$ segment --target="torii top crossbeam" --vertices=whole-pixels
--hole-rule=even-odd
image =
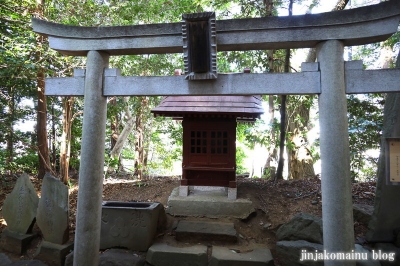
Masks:
[[[318,42],[335,39],[342,41],[345,46],[361,45],[385,40],[397,31],[400,17],[400,1],[391,0],[380,4],[353,9],[334,12],[286,17],[271,17],[224,20],[217,20],[217,41],[218,51],[275,49],[298,48],[308,48],[315,47]],[[72,26],[53,23],[37,19],[32,19],[33,29],[37,33],[49,36],[50,47],[66,55],[86,56],[88,51],[93,50],[104,51],[111,55],[145,54],[164,53],[182,53],[182,23],[176,23],[127,26],[93,27]]]

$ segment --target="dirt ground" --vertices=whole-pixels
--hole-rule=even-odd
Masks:
[[[225,221],[229,220],[235,223],[235,227],[239,235],[238,243],[224,246],[243,252],[249,251],[257,247],[266,247],[272,249],[273,255],[276,241],[275,233],[279,227],[301,211],[320,217],[322,216],[321,203],[320,179],[281,181],[276,182],[260,179],[238,178],[238,198],[247,198],[251,200],[256,211],[246,220],[232,219],[212,219],[214,220]],[[165,177],[159,177],[138,181],[129,176],[109,177],[104,181],[103,200],[150,202],[159,202],[166,206],[168,198],[173,188],[179,186],[179,178]],[[367,183],[353,183],[353,203],[373,205],[375,194],[375,182]],[[191,245],[190,240],[184,243],[175,241],[173,229],[179,219],[195,219],[200,220],[205,218],[174,217],[167,215],[167,229],[158,235],[156,241],[166,242],[171,245],[180,246]],[[77,196],[78,189],[77,180],[72,179],[69,191],[70,211],[70,240],[73,241],[74,237]],[[13,189],[17,176],[0,176],[0,205],[1,207],[6,197]],[[25,254],[18,256],[5,252],[0,249],[0,253],[6,253],[12,261],[23,259],[32,259],[41,241],[39,237],[31,245]],[[354,225],[356,242],[361,243],[365,242],[364,236],[367,230],[367,226],[356,221]],[[30,178],[40,197],[41,181],[34,177]],[[7,227],[0,208],[0,232]],[[33,230],[41,231],[36,225]],[[215,243],[202,243],[209,245]]]

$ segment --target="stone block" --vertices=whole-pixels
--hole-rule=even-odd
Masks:
[[[283,225],[278,229],[276,234],[279,241],[284,240],[305,240],[314,243],[322,244],[323,239],[322,234],[322,220],[319,218],[309,214],[305,213],[299,213],[293,217],[290,221]]]
[[[179,188],[179,196],[183,197],[187,197],[189,193],[189,187],[187,186],[182,186],[182,184]]]
[[[142,251],[147,251],[153,241],[156,234],[160,215],[162,207],[162,203],[134,202],[110,202],[104,202],[102,208],[101,230],[100,243],[100,249],[105,249],[115,247],[124,247],[131,250]]]
[[[0,266],[7,266],[12,263],[11,262],[11,261],[7,255],[3,253],[0,253]]]
[[[218,191],[204,191],[197,193],[190,193],[188,197],[179,197],[179,188],[175,188],[172,192],[168,200],[168,205],[166,212],[171,215],[178,216],[186,216],[203,217],[216,218],[229,217],[233,218],[246,219],[250,214],[254,212],[254,209],[250,200],[241,198],[234,200],[227,199],[226,192]]]
[[[363,223],[364,225],[368,225],[371,219],[373,213],[374,207],[369,205],[363,204],[353,204],[353,214],[354,220]]]
[[[34,257],[39,260],[46,262],[49,266],[64,266],[65,259],[68,254],[70,253],[74,246],[73,242],[66,243],[62,245],[53,243],[46,241],[43,240],[40,245]]]
[[[22,234],[30,233],[33,226],[34,220],[36,215],[39,199],[35,190],[30,180],[28,175],[24,173],[18,178],[14,188],[5,200],[2,209],[2,214],[7,223],[7,228],[11,231]]]
[[[182,248],[169,246],[168,244],[164,243],[158,243],[151,246],[148,251],[146,257],[146,261],[150,264],[154,266],[208,266],[207,247],[202,245],[198,245],[187,247]]]
[[[180,220],[175,231],[176,239],[179,241],[190,241],[194,242],[203,241],[216,241],[237,242],[237,233],[234,227],[233,223],[214,222],[198,221],[190,221]]]
[[[211,260],[209,266],[274,266],[274,261],[270,250],[268,249],[259,248],[247,253],[238,253],[231,250],[225,247],[213,246],[212,251],[212,255]]]
[[[115,249],[110,249],[101,254],[99,258],[99,266],[142,266],[145,264],[145,260],[139,256],[128,251],[129,250]]]
[[[3,250],[16,254],[21,254],[25,252],[30,242],[36,237],[37,237],[37,234],[22,234],[10,231],[9,229],[4,229],[1,235],[0,242],[0,246]]]
[[[67,242],[69,237],[68,208],[68,187],[64,185],[61,181],[47,172],[43,179],[42,190],[37,211],[37,223],[43,235],[45,241],[61,245]]]
[[[319,71],[319,63],[317,62],[302,62],[301,65],[301,71],[304,72],[314,72]]]
[[[319,252],[323,252],[323,245],[309,242],[302,240],[295,241],[278,241],[276,244],[276,250],[280,264],[286,266],[324,266],[324,261],[320,260],[318,261],[302,260],[304,261],[299,260],[301,259],[302,250],[313,253],[317,251]]]
[[[237,188],[230,188],[229,186],[228,191],[228,199],[232,200],[236,200],[237,198]]]
[[[7,266],[48,266],[48,265],[39,260],[19,260],[21,261],[17,261],[10,264]]]
[[[379,261],[382,266],[400,265],[400,248],[396,247],[394,244],[390,243],[377,243],[376,245],[375,243],[373,250],[377,255],[377,256],[381,258]],[[383,255],[379,256],[379,254],[383,254],[384,252],[387,256],[386,259]],[[389,260],[389,254],[393,255],[392,256],[392,261]]]

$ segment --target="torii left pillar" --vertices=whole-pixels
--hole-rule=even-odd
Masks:
[[[85,79],[84,109],[81,154],[81,161],[79,173],[79,185],[76,224],[73,266],[97,266],[99,262],[100,229],[101,223],[101,210],[103,183],[106,118],[107,104],[107,97],[103,97],[104,69],[108,67],[109,55],[106,53],[98,51],[89,51],[87,55],[87,63]]]

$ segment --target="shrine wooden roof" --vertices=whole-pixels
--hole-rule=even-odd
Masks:
[[[164,98],[158,106],[150,111],[156,116],[162,116],[180,119],[185,116],[199,116],[224,117],[229,116],[236,117],[238,121],[253,121],[264,113],[261,102],[261,96],[169,96]]]

